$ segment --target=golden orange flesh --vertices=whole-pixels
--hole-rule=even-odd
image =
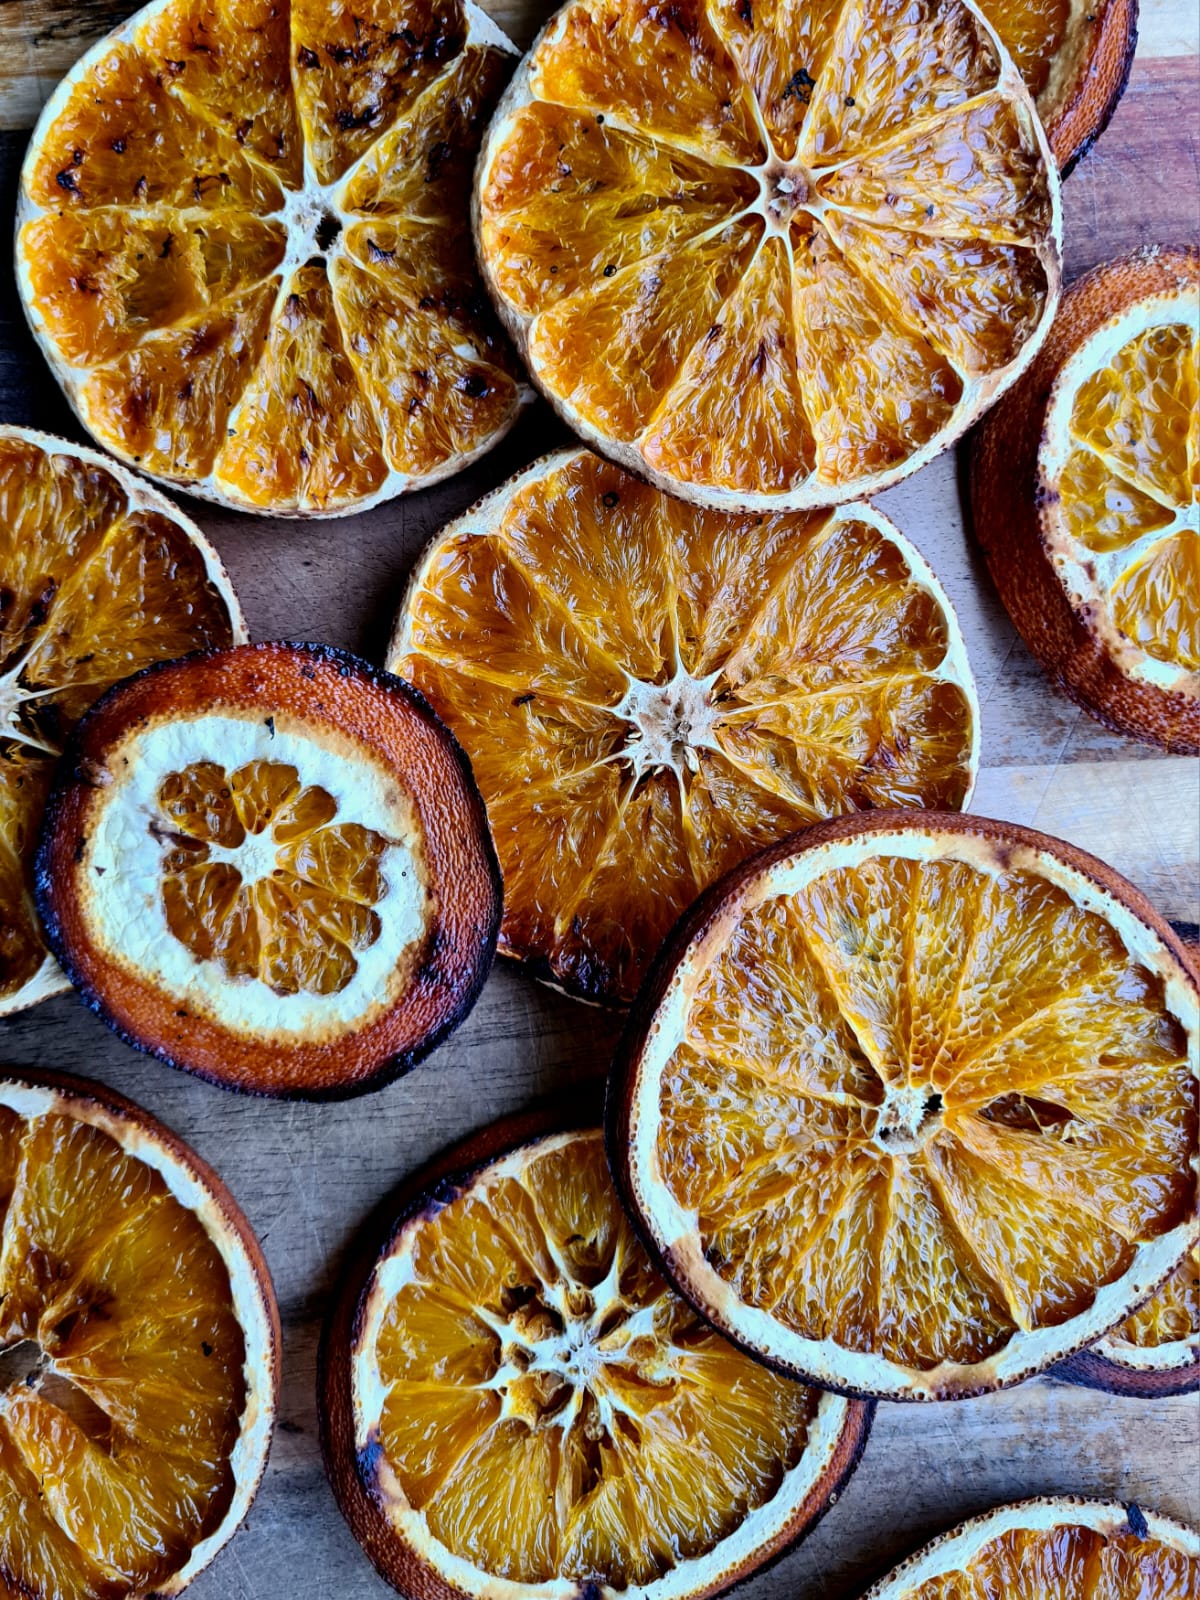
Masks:
[[[1189,1600],[1200,1592],[1200,1560],[1149,1536],[1143,1538],[1129,1531],[1109,1536],[1088,1527],[1063,1523],[1047,1529],[1016,1529],[986,1544],[963,1570],[924,1582],[907,1591],[910,1600],[963,1600],[966,1596],[985,1595],[996,1600],[1106,1600]]]
[[[485,308],[471,260],[467,215],[471,168],[479,133],[508,72],[502,49],[468,42],[468,18],[457,0],[371,0],[355,7],[309,0],[172,0],[137,17],[75,70],[36,137],[24,174],[18,250],[26,304],[86,423],[102,445],[147,470],[249,509],[329,513],[449,471],[493,441],[512,419],[519,396],[510,357]]]
[[[553,21],[523,70],[526,90],[494,124],[481,168],[479,248],[500,308],[525,342],[532,374],[584,435],[705,503],[828,504],[855,485],[897,472],[965,423],[1036,333],[1050,308],[1054,198],[1028,106],[975,13],[960,3],[912,9],[889,0],[742,6],[727,0],[688,0],[662,15],[646,0],[574,0]],[[1032,35],[1048,40],[1054,25],[1025,16]]]
[[[28,871],[53,763],[75,721],[115,681],[160,659],[235,642],[229,592],[221,592],[192,534],[163,512],[135,505],[118,479],[102,466],[13,433],[0,433],[0,1002],[17,995],[36,975],[45,955],[28,882]]]
[[[804,1451],[817,1393],[757,1366],[701,1322],[656,1274],[616,1200],[598,1132],[530,1146],[520,1174],[476,1180],[448,1204],[422,1213],[411,1249],[412,1275],[387,1304],[374,1353],[384,1395],[379,1444],[409,1506],[450,1552],[485,1573],[529,1585],[560,1578],[626,1587],[652,1583],[686,1560],[703,1556],[773,1496]]]
[[[168,928],[199,961],[214,960],[226,978],[259,978],[277,993],[335,993],[343,989],[357,971],[356,953],[377,941],[381,924],[372,907],[388,890],[380,867],[388,840],[355,822],[336,822],[338,803],[318,785],[302,786],[295,766],[258,759],[230,773],[215,762],[199,762],[168,776],[159,787],[160,824],[170,845],[164,857],[161,891]],[[275,864],[266,875],[247,883],[236,864],[213,854],[214,850],[239,852],[249,838],[266,841]]]
[[[762,1309],[789,1331],[927,1371],[942,1362],[978,1363],[1004,1346],[1016,1331],[1056,1326],[1090,1306],[1098,1288],[1127,1271],[1138,1245],[1188,1221],[1195,1204],[1196,1084],[1182,1027],[1166,1006],[1162,982],[1131,958],[1113,928],[1050,882],[1022,869],[988,874],[960,860],[915,861],[885,856],[825,872],[808,886],[745,911],[698,981],[681,1040],[662,1078],[656,1148],[665,1184],[696,1222],[706,1260],[746,1305]]]
[[[1161,1345],[1196,1339],[1200,1332],[1200,1250],[1193,1250],[1154,1296],[1115,1330],[1111,1337],[1140,1347],[1155,1348]]]
[[[702,511],[671,500],[586,451],[553,459],[516,490],[485,528],[471,514],[442,537],[418,575],[398,630],[390,667],[422,689],[467,748],[484,795],[505,879],[504,947],[536,961],[557,981],[600,998],[630,999],[668,927],[699,890],[760,845],[820,818],[868,806],[961,806],[971,784],[972,691],[945,606],[871,514],[742,516]]]
[[[232,1491],[231,1453],[238,1438],[246,1395],[244,1335],[234,1313],[228,1269],[197,1216],[173,1197],[163,1176],[127,1152],[108,1133],[62,1114],[44,1114],[27,1119],[0,1107],[0,1348],[36,1344],[37,1378],[13,1383],[0,1394],[0,1575],[27,1600],[116,1600],[152,1589],[185,1564],[196,1544],[219,1524]]]
[[[1089,550],[1111,554],[1128,550],[1128,559],[1107,569],[1105,600],[1120,631],[1153,659],[1200,673],[1200,533],[1195,516],[1200,494],[1200,349],[1195,327],[1182,322],[1160,324],[1136,335],[1114,357],[1079,386],[1071,411],[1070,432],[1074,447],[1058,480],[1064,521],[1069,533]]]

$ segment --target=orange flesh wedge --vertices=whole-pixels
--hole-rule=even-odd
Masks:
[[[150,1591],[184,1568],[198,1543],[219,1528],[235,1492],[232,1455],[245,1421],[247,1341],[236,1313],[228,1265],[200,1217],[174,1196],[164,1176],[122,1146],[108,1130],[74,1118],[67,1106],[25,1117],[0,1104],[0,1351],[30,1352],[28,1380],[10,1381],[0,1392],[0,1575],[23,1600],[116,1600]]]
[[[465,746],[484,794],[506,881],[502,946],[557,983],[593,999],[629,1001],[669,926],[700,890],[756,847],[816,820],[849,810],[902,805],[960,806],[969,794],[974,765],[974,690],[952,610],[919,555],[869,506],[830,515],[737,516],[696,510],[662,495],[585,450],[548,458],[441,534],[415,572],[388,664],[425,693]]]
[[[1200,1251],[1193,1249],[1176,1271],[1153,1297],[1114,1331],[1111,1338],[1143,1348],[1155,1348],[1188,1340],[1194,1345],[1200,1333]]]
[[[160,498],[88,452],[25,430],[0,429],[0,1013],[42,997],[46,955],[29,885],[29,866],[53,765],[74,723],[113,682],[153,662],[202,648],[227,646],[245,637],[240,611],[219,562],[196,528]]]
[[[706,505],[762,509],[829,505],[896,480],[946,445],[1027,365],[1053,310],[1058,285],[1056,179],[1026,91],[973,7],[958,0],[936,7],[863,0],[839,9],[816,0],[780,7],[693,0],[664,14],[644,0],[571,0],[550,23],[521,68],[490,129],[478,170],[478,240],[485,277],[539,387],[587,441],[664,489]]]
[[[144,470],[245,510],[303,515],[336,514],[445,476],[488,448],[512,424],[521,398],[515,371],[475,275],[467,226],[468,190],[478,136],[506,77],[508,46],[483,14],[457,0],[372,0],[355,8],[309,0],[172,0],[140,12],[72,68],[36,129],[22,179],[17,272],[27,312],[46,353],[86,426],[105,447]]]

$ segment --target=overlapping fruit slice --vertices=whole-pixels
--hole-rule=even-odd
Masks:
[[[84,56],[52,98],[35,132],[22,176],[18,229],[18,279],[28,315],[50,362],[85,424],[106,448],[156,475],[246,510],[302,515],[337,514],[444,477],[485,451],[514,421],[520,384],[474,273],[467,223],[470,175],[481,128],[501,90],[511,46],[468,0],[371,0],[352,11],[332,0],[172,0],[139,13]]]
[[[986,423],[975,446],[972,469],[975,522],[1002,597],[1030,646],[1056,678],[1094,712],[1127,733],[1183,751],[1200,751],[1200,348],[1200,253],[1195,246],[1145,250],[1098,267],[1071,286],[1036,366]]]
[[[1200,1592],[1200,1536],[1192,1529],[1133,1504],[1111,1504],[1063,1497],[1039,1499],[1000,1508],[968,1522],[925,1547],[870,1590],[863,1600],[955,1600],[959,1597],[989,1596],[989,1600],[1118,1600],[1186,1600]]]
[[[505,1154],[502,1138],[480,1167],[436,1188],[441,1204],[418,1203],[371,1267],[347,1349],[337,1333],[327,1342],[325,1383],[333,1408],[352,1406],[354,1446],[327,1430],[327,1457],[342,1504],[387,1577],[432,1592],[451,1575],[458,1594],[491,1594],[498,1579],[512,1596],[571,1581],[598,1594],[708,1594],[745,1575],[806,1529],[847,1471],[865,1434],[866,1408],[805,1387],[759,1366],[702,1323],[655,1272],[617,1202],[598,1130],[538,1137]]]
[[[75,721],[111,683],[157,660],[240,641],[245,635],[240,610],[219,559],[195,526],[144,483],[90,452],[24,429],[0,428],[0,1014],[36,1002],[66,985],[48,957],[33,904],[29,868],[53,762]]]
[[[435,538],[414,574],[388,664],[422,689],[466,746],[486,801],[506,883],[502,947],[554,982],[595,1000],[629,1001],[669,925],[702,888],[752,849],[815,820],[861,807],[964,805],[973,780],[976,738],[975,693],[953,610],[925,563],[889,522],[866,504],[830,514],[735,515],[697,510],[667,498],[589,452],[574,449],[536,464]]]
[[[526,59],[487,137],[478,173],[480,258],[493,295],[540,388],[584,438],[663,488],[705,505],[772,509],[828,505],[893,481],[942,449],[1027,366],[1053,311],[1058,285],[1058,181],[1026,89],[969,0],[905,7],[888,0],[758,7],[692,0],[661,14],[644,0],[570,0]]]
[[[674,937],[666,967],[627,1038],[613,1106],[628,1192],[674,1277],[702,1311],[766,1357],[818,1380],[884,1395],[951,1398],[1015,1381],[1102,1334],[1177,1265],[1196,1237],[1198,989],[1164,927],[1140,896],[1102,864],[1028,831],[966,818],[893,817],[828,823],[733,873],[720,904]]]
[[[246,1512],[265,1462],[276,1400],[277,1320],[265,1265],[229,1195],[173,1138],[135,1108],[92,1095],[90,1085],[8,1078],[0,1085],[0,1354],[6,1364],[0,1407],[0,1588],[31,1600],[120,1600],[151,1591],[176,1592],[229,1538]]]

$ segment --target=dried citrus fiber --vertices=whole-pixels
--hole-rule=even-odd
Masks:
[[[112,682],[152,662],[203,647],[230,645],[246,638],[240,608],[219,558],[194,524],[151,487],[92,451],[24,428],[0,425],[0,1016],[65,990],[66,980],[46,951],[34,903],[30,867],[36,833],[55,758],[80,715]]]
[[[966,805],[978,760],[978,707],[964,645],[950,602],[920,554],[869,504],[816,514],[735,515],[695,509],[661,494],[584,449],[536,462],[437,536],[415,568],[389,653],[389,666],[421,688],[467,748],[484,795],[506,883],[501,948],[566,990],[594,1000],[629,1002],[670,924],[702,888],[756,847],[830,814],[873,807]]]
[[[1190,1528],[1133,1504],[1104,1503],[1063,1496],[1033,1500],[1001,1508],[974,1519],[929,1544],[869,1591],[864,1600],[1047,1600],[1196,1600],[1200,1593],[1200,1537]]]
[[[669,492],[699,503],[736,509],[803,509],[863,496],[918,468],[958,436],[1029,364],[1057,303],[1061,225],[1057,173],[1020,74],[970,0],[860,0],[841,8],[799,0],[773,8],[728,0],[686,0],[665,10],[647,0],[572,0],[552,20],[520,67],[489,128],[477,171],[477,241],[485,280],[539,387],[584,440]]]
[[[470,176],[481,130],[508,73],[512,48],[488,17],[464,0],[156,0],[89,50],[55,91],[37,124],[22,173],[18,211],[17,276],[26,313],[47,359],[83,422],[104,447],[151,474],[238,509],[283,515],[337,515],[448,477],[490,448],[515,420],[522,390],[475,273],[467,219]]]
[[[376,1087],[419,1061],[462,1020],[483,985],[495,948],[501,890],[484,809],[463,753],[428,707],[407,685],[340,651],[317,645],[268,644],[197,656],[144,673],[109,694],[80,725],[48,802],[37,865],[38,898],[51,946],[89,1005],[132,1044],[226,1086],[266,1094],[335,1098]]]
[[[223,1184],[189,1149],[145,1112],[96,1084],[9,1067],[0,1080],[0,1594],[18,1600],[118,1600],[178,1594],[217,1555],[249,1510],[265,1465],[277,1404],[280,1328],[269,1273],[250,1228]]]
[[[673,1281],[703,1314],[758,1356],[817,1383],[901,1399],[956,1398],[1014,1383],[1094,1340],[1146,1299],[1195,1244],[1200,990],[1174,935],[1138,892],[1097,859],[1025,828],[949,814],[839,818],[763,852],[719,883],[680,924],[629,1022],[609,1096],[620,1186]]]
[[[547,1132],[544,1116],[498,1125],[415,1181],[382,1242],[370,1240],[344,1286],[321,1353],[323,1444],[332,1482],[346,1516],[380,1571],[400,1592],[430,1600],[609,1600],[632,1591],[650,1600],[717,1595],[802,1536],[838,1495],[865,1441],[871,1409],[781,1378],[741,1354],[695,1316],[654,1271],[612,1190],[599,1130]]]
[[[1125,733],[1185,753],[1200,753],[1200,247],[1150,248],[1100,266],[1071,286],[1036,365],[986,422],[972,449],[971,492],[976,530],[1002,598],[1027,643],[1054,679],[1098,717]]]

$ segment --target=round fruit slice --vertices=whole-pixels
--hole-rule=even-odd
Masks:
[[[958,1596],[986,1595],[991,1600],[1157,1600],[1189,1600],[1200,1592],[1200,1536],[1192,1529],[1134,1504],[1105,1503],[1064,1496],[1038,1499],[1002,1507],[971,1520],[922,1549],[869,1591],[863,1600],[949,1600]]]
[[[582,438],[673,495],[718,508],[773,510],[826,506],[878,490],[922,465],[956,438],[1027,367],[1049,324],[1059,291],[1061,223],[1057,172],[1021,77],[970,0],[907,8],[886,0],[843,6],[687,0],[663,14],[647,0],[570,0],[525,58],[492,121],[477,168],[477,246],[488,287],[538,386]]]
[[[376,1087],[411,1067],[454,1029],[472,1006],[492,962],[500,913],[501,884],[482,803],[460,747],[410,686],[342,652],[318,645],[267,644],[195,657],[148,671],[111,692],[80,725],[49,799],[37,862],[38,902],[53,950],[89,1005],[133,1045],[233,1089],[275,1095],[336,1098]]]
[[[621,1187],[671,1279],[703,1314],[762,1359],[831,1387],[901,1399],[953,1399],[1014,1383],[1094,1340],[1145,1299],[1197,1241],[1199,987],[1172,932],[1137,891],[1097,859],[1030,830],[969,816],[896,814],[837,819],[763,852],[717,884],[675,931],[630,1021],[610,1087],[612,1145]]]
[[[818,514],[741,515],[697,510],[663,495],[586,450],[572,450],[537,462],[440,533],[417,564],[392,642],[389,667],[419,686],[467,747],[485,797],[506,881],[502,947],[555,984],[587,999],[628,1004],[668,928],[697,892],[756,847],[829,815],[873,807],[966,805],[978,761],[978,709],[964,644],[950,603],[920,554],[869,504]]]
[[[155,0],[87,52],[52,96],[37,125],[23,169],[18,205],[17,278],[31,328],[80,419],[105,448],[151,474],[238,509],[280,515],[338,515],[428,485],[461,469],[491,447],[512,425],[525,394],[475,273],[468,221],[470,178],[481,131],[511,67],[512,46],[471,0],[366,0],[352,8],[329,0]]]
[[[1200,753],[1200,248],[1148,249],[1097,268],[1069,288],[1049,338],[1027,376],[986,421],[972,450],[971,493],[976,531],[1002,599],[1026,642],[1055,681],[1100,719],[1122,732],[1182,753]]]
[[[219,1178],[185,1145],[144,1111],[96,1084],[8,1068],[0,1079],[0,1593],[22,1600],[118,1600],[178,1594],[218,1554],[248,1512],[265,1466],[278,1398],[280,1333],[269,1272],[248,1224]]]
[[[353,1530],[383,1576],[403,1593],[431,1600],[611,1600],[633,1591],[646,1600],[694,1600],[722,1592],[804,1535],[837,1497],[865,1444],[872,1408],[805,1387],[751,1362],[695,1316],[655,1272],[616,1199],[599,1130],[549,1131],[551,1118],[535,1115],[492,1128],[418,1179],[352,1268],[326,1334],[321,1357],[323,1448],[334,1489]]]
[[[241,611],[219,557],[192,522],[149,486],[91,450],[26,429],[0,425],[0,1016],[65,990],[69,984],[46,951],[34,902],[29,864],[54,761],[77,718],[113,682],[155,661],[200,648],[228,646],[246,639]]]

